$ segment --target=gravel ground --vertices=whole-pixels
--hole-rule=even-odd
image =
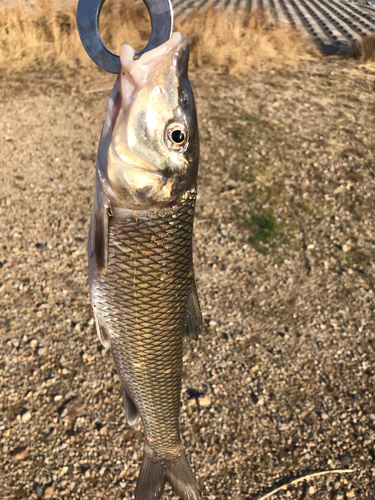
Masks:
[[[306,61],[293,68],[254,70],[246,82],[214,74],[192,74],[200,117],[202,153],[195,235],[195,267],[205,326],[200,341],[185,345],[181,422],[183,439],[206,499],[254,500],[295,477],[322,470],[349,468],[354,472],[312,479],[276,494],[274,498],[303,499],[375,499],[374,329],[375,235],[374,229],[375,71],[348,60]],[[109,352],[102,348],[96,336],[88,295],[86,243],[94,185],[94,163],[106,102],[113,77],[96,73],[88,79],[74,80],[74,76],[28,74],[12,81],[0,80],[1,217],[0,402],[0,468],[1,498],[132,499],[141,459],[143,435],[141,428],[129,428],[123,418],[119,382]],[[165,498],[175,498],[167,485]]]

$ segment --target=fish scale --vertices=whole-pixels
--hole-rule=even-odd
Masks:
[[[182,330],[186,306],[186,300],[193,283],[192,252],[192,232],[196,191],[195,187],[184,194],[175,206],[155,212],[148,212],[146,216],[124,218],[114,215],[109,220],[109,257],[107,273],[101,275],[98,281],[98,297],[97,306],[112,331],[111,348],[123,385],[139,411],[145,428],[147,442],[157,456],[172,459],[181,454],[181,447],[178,422],[180,405],[182,358]]]

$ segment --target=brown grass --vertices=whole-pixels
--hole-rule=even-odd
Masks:
[[[288,64],[300,59],[313,56],[319,57],[318,51],[314,48],[310,40],[286,24],[276,24],[272,17],[258,9],[253,11],[246,25],[241,15],[233,16],[224,12],[206,11],[203,15],[198,13],[180,24],[177,19],[177,25],[181,33],[188,33],[192,48],[192,61],[195,66],[201,67],[206,66],[214,68],[218,68],[233,74],[246,74],[250,68],[272,63],[273,65]]]
[[[253,12],[248,22],[244,24],[242,16],[231,16],[226,12],[209,10],[204,13],[194,12],[181,22],[177,19],[175,28],[189,37],[192,49],[192,66],[209,68],[236,74],[246,74],[250,68],[270,63],[275,64],[285,64],[306,57],[317,56],[317,51],[313,49],[310,41],[288,26],[275,25],[271,17],[259,11]],[[18,0],[14,7],[0,10],[0,70],[3,74],[50,65],[65,68],[86,68],[92,65],[81,44],[76,27],[76,2],[64,2],[61,7],[57,8],[54,0],[34,0],[34,7],[30,8],[22,0]],[[147,41],[150,33],[150,24],[147,12],[141,1],[136,5],[130,2],[110,2],[104,5],[101,17],[101,34],[107,46],[118,53],[121,44],[126,42],[138,49],[142,48]]]
[[[358,42],[357,45],[360,54],[361,62],[366,63],[371,62],[375,62],[375,32],[373,32],[363,39]]]

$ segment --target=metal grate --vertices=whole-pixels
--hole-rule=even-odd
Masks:
[[[186,17],[195,9],[203,11],[210,7],[216,9],[224,9],[231,13],[236,12],[245,18],[257,7],[271,13],[281,22],[286,22],[302,32],[312,36],[320,50],[326,54],[335,54],[349,49],[356,41],[375,31],[375,1],[369,0],[172,0],[175,10],[175,17]]]

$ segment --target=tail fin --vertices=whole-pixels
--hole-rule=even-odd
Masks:
[[[165,483],[165,477],[163,467],[160,463],[151,460],[147,453],[144,453],[140,472],[135,493],[135,500],[159,500],[163,491]]]
[[[177,462],[166,461],[162,464],[154,461],[149,457],[147,453],[144,453],[143,460],[135,494],[135,500],[159,500],[162,494],[164,488],[165,480],[168,479],[172,486],[174,492],[184,500],[199,500],[201,497],[198,485],[184,452]]]
[[[201,498],[198,484],[193,472],[190,467],[184,451],[178,462],[171,462],[166,465],[165,475],[171,484],[174,492],[184,500],[197,500]]]

